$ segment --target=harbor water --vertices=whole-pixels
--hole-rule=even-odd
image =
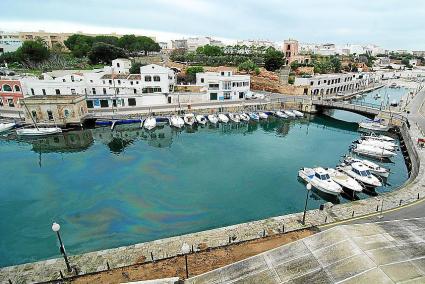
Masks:
[[[63,240],[69,255],[126,245],[302,211],[304,206],[306,192],[305,185],[298,180],[297,173],[301,167],[334,167],[348,151],[350,144],[360,136],[355,123],[337,120],[337,112],[333,118],[325,115],[309,116],[302,119],[283,119],[271,118],[267,121],[188,128],[177,130],[166,125],[149,132],[139,128],[139,124],[119,125],[112,131],[107,127],[70,132],[35,140],[18,140],[13,134],[0,136],[0,215],[0,267],[56,257],[60,257],[55,234],[51,230],[52,221],[60,223]],[[378,194],[391,191],[404,183],[408,176],[401,152],[384,166],[392,170],[386,185],[375,190]],[[313,209],[328,201],[337,202],[350,202],[344,198],[335,201],[311,191],[308,207]],[[344,114],[346,118],[364,119],[351,114]],[[371,196],[361,193],[358,197],[367,199]]]

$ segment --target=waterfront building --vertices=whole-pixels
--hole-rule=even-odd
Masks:
[[[10,109],[19,108],[19,100],[23,98],[23,95],[21,83],[18,79],[14,79],[10,78],[11,79],[0,79],[0,108],[7,109],[12,108]]]
[[[306,77],[296,77],[295,79],[294,86],[304,86],[304,94],[307,95],[323,96],[332,95],[336,95],[337,93],[341,93],[352,92],[364,88],[373,83],[379,81],[379,76],[373,73],[337,73],[335,74],[323,74],[305,78]]]
[[[84,116],[88,113],[86,101],[84,96],[74,95],[66,95],[42,96],[34,96],[22,99],[20,103],[24,108],[25,119],[26,123],[32,123],[33,120],[44,124],[59,125],[75,124],[80,125]]]
[[[209,101],[215,101],[238,100],[244,100],[246,95],[250,90],[250,75],[235,75],[230,71],[223,71],[216,72],[212,72],[196,73],[196,84],[202,87],[201,91],[206,91]]]

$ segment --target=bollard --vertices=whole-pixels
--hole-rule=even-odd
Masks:
[[[267,236],[266,235],[265,229],[263,229],[263,237]]]
[[[418,192],[417,197],[417,199],[420,199],[420,194]]]
[[[154,257],[152,252],[150,252],[151,256],[152,262],[154,262]]]
[[[400,198],[399,206],[401,206],[402,202],[402,200]]]
[[[353,209],[352,214],[352,216],[353,218],[355,213]]]
[[[229,236],[228,242],[230,245],[231,241],[231,237]]]
[[[9,284],[12,284],[12,282],[9,278],[8,280]]]
[[[108,260],[106,263],[107,266],[107,270],[110,270],[110,266]]]
[[[193,253],[194,251],[194,245],[192,243],[191,249]]]
[[[78,270],[76,266],[72,267],[74,268],[75,274],[77,277],[78,275]]]
[[[282,228],[282,233],[286,232],[285,231],[285,225],[283,223]]]
[[[376,210],[378,213],[379,209],[379,205],[377,205]]]
[[[325,216],[325,223],[327,223],[327,217],[329,216]]]
[[[64,278],[64,276],[61,270],[59,272],[60,274],[60,276],[63,280]]]

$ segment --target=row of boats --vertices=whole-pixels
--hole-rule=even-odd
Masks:
[[[170,117],[168,119],[169,124],[177,128],[181,128],[185,125],[192,126],[195,124],[202,125],[209,123],[213,124],[233,122],[236,123],[252,121],[267,120],[271,115],[275,116],[279,118],[290,118],[303,117],[304,115],[303,113],[296,110],[277,110],[279,111],[256,112],[251,112],[247,113],[243,112],[237,113],[223,113],[204,115],[200,114],[196,115],[192,113],[188,113],[181,116],[177,115],[173,115]],[[161,120],[153,116],[149,116],[144,120],[141,121],[141,127],[150,130],[154,129]]]
[[[321,192],[335,196],[337,196],[344,192],[353,196],[363,190],[372,191],[377,187],[382,186],[384,181],[388,178],[390,171],[376,163],[366,159],[361,159],[350,156],[345,156],[342,162],[334,168],[325,168],[321,167],[309,168],[301,168],[298,173],[299,178],[308,183]],[[355,141],[357,145],[353,150],[357,154],[374,157],[374,158],[387,156],[386,152],[391,152],[393,155],[398,146],[394,143],[394,139],[387,136],[370,133],[362,136],[359,140]]]

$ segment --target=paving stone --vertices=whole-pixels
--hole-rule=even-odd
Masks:
[[[329,230],[322,232],[314,237],[315,238],[307,238],[303,240],[304,244],[312,251],[326,247],[334,244],[334,243],[342,241],[348,239],[348,235],[346,235],[345,231],[337,227],[336,227]]]
[[[378,265],[382,265],[395,262],[404,261],[410,258],[400,250],[400,248],[393,246],[395,247],[389,247],[372,250],[366,251],[365,253]]]
[[[398,246],[399,249],[406,255],[410,258],[418,258],[425,257],[425,242],[418,242],[420,243],[410,244],[406,244]]]
[[[310,254],[310,250],[307,247],[303,242],[296,242],[278,248],[267,252],[266,255],[273,266],[276,266],[284,262],[287,262],[295,258],[308,254]]]
[[[399,283],[406,284],[421,284],[425,283],[425,277],[419,277],[417,278],[401,282]]]
[[[197,276],[189,279],[185,280],[185,283],[190,284],[194,284],[209,283],[214,284],[223,283],[222,279],[221,278],[221,270],[213,270],[213,271],[203,274]]]
[[[331,266],[325,267],[326,272],[335,282],[341,281],[370,269],[377,266],[367,257],[363,254],[357,255],[330,265]]]
[[[298,284],[302,284],[306,283],[315,284],[328,284],[333,283],[333,282],[322,268],[320,270],[309,273],[294,279],[289,283]]]
[[[288,281],[290,280],[319,269],[320,265],[318,261],[311,255],[306,255],[290,261],[282,264],[274,268],[280,278],[282,282]]]
[[[269,269],[264,258],[261,254],[260,256],[251,258],[226,266],[221,269],[221,276],[223,281],[233,280],[241,277],[245,277],[251,274],[254,274],[262,270]]]
[[[256,284],[260,283],[265,284],[277,284],[280,282],[275,279],[275,276],[273,272],[269,270],[268,270],[257,273],[258,274],[253,274],[231,283],[238,284]]]
[[[345,240],[328,247],[311,252],[321,264],[324,267],[336,262],[361,253],[362,252],[354,243],[349,240]]]
[[[370,270],[343,281],[339,283],[344,284],[353,284],[372,283],[389,284],[393,284],[394,282],[382,271],[378,268],[374,268]]]
[[[397,282],[409,280],[424,276],[425,276],[425,274],[417,268],[414,264],[409,261],[404,262],[385,265],[384,265],[379,268],[389,277],[395,282]]]
[[[379,235],[375,235],[356,237],[352,238],[352,241],[355,242],[358,247],[365,251],[378,248],[394,246],[394,241],[390,235],[386,234],[377,234]]]
[[[363,224],[359,225],[352,225],[348,226],[348,225],[343,226],[343,228],[348,236],[353,237],[365,236],[374,235],[385,233],[385,230],[379,226],[375,224]]]

